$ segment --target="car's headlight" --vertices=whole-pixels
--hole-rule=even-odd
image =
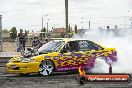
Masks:
[[[34,59],[23,59],[22,61],[23,63],[32,62],[36,62],[36,60]]]

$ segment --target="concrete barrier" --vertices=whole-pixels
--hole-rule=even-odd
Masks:
[[[0,52],[0,58],[3,57],[11,57],[16,56],[22,54],[19,52]]]
[[[14,56],[20,55],[22,53],[18,52],[0,52],[0,67],[4,67],[5,65],[9,60],[11,58]]]

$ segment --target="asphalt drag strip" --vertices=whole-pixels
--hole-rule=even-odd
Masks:
[[[75,73],[65,73],[67,72],[59,73],[55,73],[54,75],[50,76],[38,76],[37,74],[33,74],[28,76],[22,76],[18,74],[7,74],[4,69],[5,68],[1,68],[0,71],[1,72],[3,72],[0,75],[0,88],[132,88],[132,82],[128,83],[87,83],[82,86],[77,83],[76,78],[77,74]],[[131,73],[131,77],[132,79],[132,75]]]

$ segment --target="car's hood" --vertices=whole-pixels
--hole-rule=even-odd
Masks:
[[[21,56],[16,56],[10,59],[9,62],[18,63],[18,62],[22,62],[23,59],[34,59],[38,62],[42,61],[46,56],[52,56],[54,54],[52,53],[46,53],[48,54],[43,54],[35,56],[30,57],[28,58]]]
[[[43,54],[33,57],[37,62],[39,62],[45,59],[45,58],[50,59],[52,58],[50,57],[57,56],[58,56],[59,53],[57,52],[53,52],[51,53]]]
[[[12,58],[8,61],[11,62],[21,62],[22,60],[22,56],[16,56]]]

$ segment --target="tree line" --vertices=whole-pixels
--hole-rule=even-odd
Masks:
[[[9,33],[10,35],[11,40],[12,39],[16,39],[17,37],[17,31],[16,27],[12,27],[10,30],[6,29],[4,29],[3,28],[2,33]],[[46,32],[48,32],[46,28],[46,27],[43,28],[39,31],[41,32],[39,37],[42,38],[40,39],[46,38]],[[67,34],[72,33],[73,33],[72,27],[69,25],[68,30],[66,32]],[[74,29],[74,33],[78,33],[77,25],[75,25]],[[52,29],[54,29],[53,27]],[[28,30],[27,32],[29,32]],[[63,36],[62,35],[62,37],[63,37]]]

